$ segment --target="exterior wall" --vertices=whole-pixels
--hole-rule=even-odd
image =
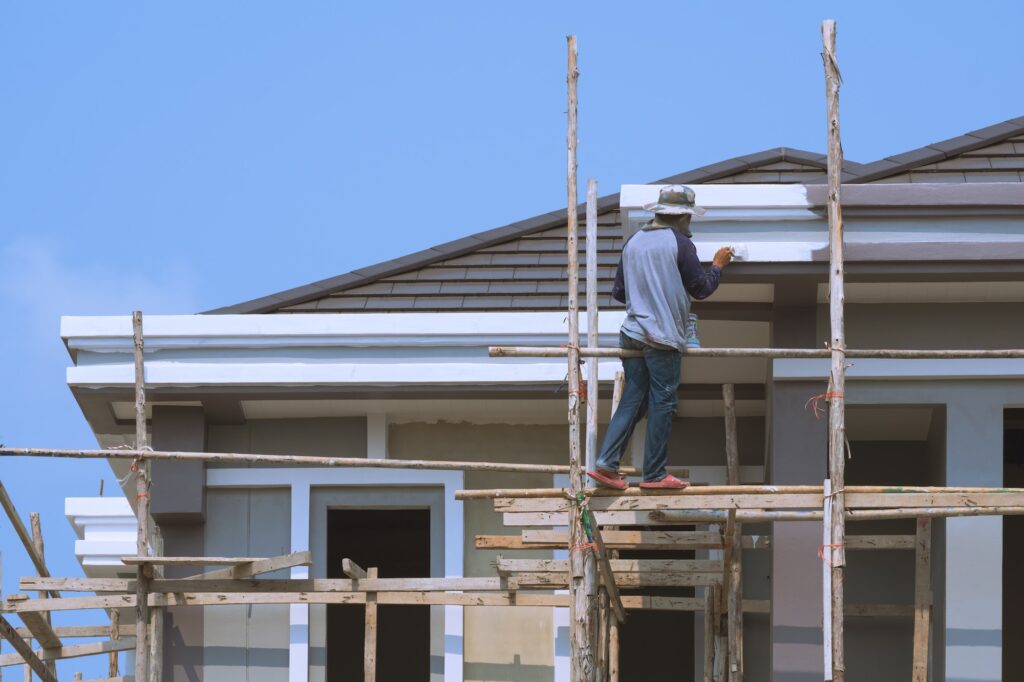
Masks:
[[[286,682],[289,678],[289,622],[287,605],[234,605],[203,608],[206,679],[228,682]],[[291,544],[290,533],[289,495],[284,488],[229,490],[211,488],[207,492],[207,508],[211,521],[205,525],[205,543],[208,551],[227,556],[274,556],[288,553]],[[266,578],[289,577],[286,570],[262,576]]]
[[[555,636],[551,609],[518,607],[468,607],[464,610],[464,679],[468,682],[482,682],[499,679],[511,682],[548,682],[554,678]],[[389,429],[389,456],[394,459],[414,458],[543,463],[564,461],[567,441],[566,426],[489,425],[412,423],[391,425]],[[486,501],[464,502],[464,573],[468,576],[494,575],[493,562],[498,552],[476,550],[473,545],[476,534],[516,534],[514,530],[501,525],[501,518]],[[553,483],[550,475],[466,472],[466,487],[550,487]],[[517,557],[551,558],[551,551],[516,552]]]

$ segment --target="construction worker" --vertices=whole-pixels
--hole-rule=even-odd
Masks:
[[[718,288],[722,269],[732,260],[732,248],[723,246],[716,252],[710,270],[705,270],[699,261],[690,229],[692,215],[703,215],[705,211],[695,205],[695,192],[688,186],[674,185],[661,189],[657,203],[643,206],[655,216],[626,242],[618,268],[611,296],[627,305],[627,314],[620,331],[620,348],[641,351],[643,356],[623,358],[625,384],[618,408],[612,417],[594,470],[586,473],[601,486],[625,491],[629,484],[619,472],[619,464],[636,424],[647,414],[642,489],[683,489],[689,484],[667,473],[667,446],[677,407],[677,392],[680,378],[681,350],[697,346],[695,324],[691,328],[690,299],[704,300]]]

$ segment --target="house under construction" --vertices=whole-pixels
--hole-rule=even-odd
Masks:
[[[72,359],[66,379],[102,451],[0,450],[0,455],[102,457],[124,482],[124,497],[68,499],[85,578],[50,577],[30,531],[0,486],[0,498],[39,571],[4,601],[0,634],[18,646],[0,665],[23,665],[41,679],[55,679],[51,661],[92,654],[110,655],[110,679],[319,681],[356,679],[509,682],[601,680],[898,681],[1024,680],[1024,584],[1013,571],[1024,555],[1024,366],[1024,260],[1024,116],[869,164],[843,160],[839,144],[837,71],[826,29],[829,155],[778,147],[598,197],[595,188],[578,210],[575,195],[575,49],[570,47],[569,207],[288,291],[197,315],[65,317],[60,331]],[[685,353],[669,465],[695,483],[686,492],[614,493],[583,488],[581,472],[614,408],[621,369],[616,337],[625,311],[609,294],[624,240],[650,216],[643,209],[666,183],[690,185],[707,213],[692,224],[702,262],[724,243],[737,249],[715,296],[695,304],[703,349]],[[55,610],[105,608],[111,619],[91,629],[60,628],[48,619]],[[642,428],[631,445],[634,467],[643,459]]]

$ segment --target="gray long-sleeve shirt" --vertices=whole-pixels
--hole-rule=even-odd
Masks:
[[[716,265],[705,271],[699,261],[693,241],[677,230],[648,224],[628,240],[623,250],[611,296],[627,305],[627,315],[621,328],[625,334],[640,341],[671,347],[681,350],[685,349],[686,325],[690,309],[690,297],[700,300],[709,297],[719,286],[721,271]]]

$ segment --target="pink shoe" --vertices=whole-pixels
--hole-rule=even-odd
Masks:
[[[684,489],[690,486],[689,482],[677,478],[670,474],[657,481],[645,481],[640,483],[638,487],[645,489]]]
[[[617,472],[599,468],[595,471],[588,471],[587,476],[597,482],[599,486],[619,490],[626,490],[628,487],[628,483],[624,477]]]

